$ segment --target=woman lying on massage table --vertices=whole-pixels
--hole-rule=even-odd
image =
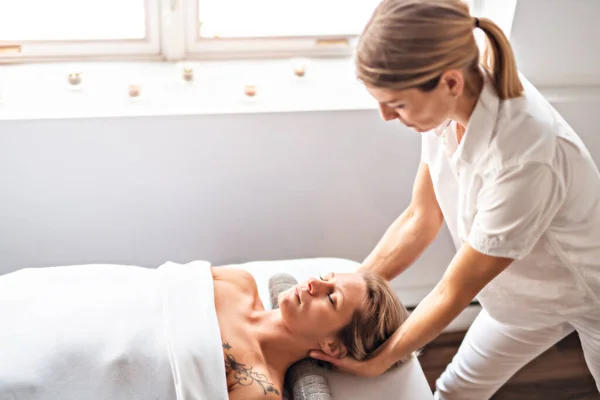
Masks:
[[[169,263],[155,269],[127,266],[97,265],[28,269],[0,276],[0,398],[37,400],[100,399],[122,400],[147,399],[163,400],[214,399],[281,399],[286,370],[315,348],[338,357],[348,356],[364,360],[403,323],[408,314],[387,282],[373,273],[328,273],[297,285],[279,295],[279,309],[266,310],[260,300],[255,280],[248,272],[232,268],[214,268],[204,261],[183,265]]]
[[[360,360],[364,359],[382,343],[407,317],[407,313],[386,280],[373,273],[329,273],[315,279],[310,279],[281,294],[279,298],[280,310],[266,311],[259,297],[255,281],[250,274],[239,270],[224,268],[213,268],[212,272],[215,282],[215,300],[223,344],[230,399],[243,399],[262,398],[271,392],[279,399],[286,371],[294,363],[307,357],[309,351],[316,348],[334,356],[340,357],[348,355]]]

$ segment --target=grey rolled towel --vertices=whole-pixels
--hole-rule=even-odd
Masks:
[[[331,400],[331,396],[327,379],[323,373],[323,368],[319,367],[316,361],[309,358],[297,362],[288,369],[285,380],[286,390],[283,395],[291,400]],[[272,309],[279,309],[278,298],[279,294],[297,284],[296,279],[289,274],[283,273],[272,276],[269,280],[269,290]],[[288,394],[291,393],[291,398]]]
[[[299,361],[289,368],[286,377],[286,386],[288,386],[294,400],[330,400],[331,396],[327,379],[323,373],[323,369],[317,365],[315,361],[310,358]]]
[[[274,275],[270,278],[268,283],[269,287],[270,300],[272,309],[276,309],[279,308],[278,298],[279,294],[283,292],[297,284],[297,280],[291,275],[286,273],[281,273]]]

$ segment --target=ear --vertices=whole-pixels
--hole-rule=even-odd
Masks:
[[[464,78],[462,71],[455,69],[451,69],[453,70],[448,70],[443,73],[441,80],[444,84],[445,90],[453,97],[457,97],[463,93],[465,83]]]
[[[347,354],[347,349],[345,345],[340,341],[336,339],[337,340],[329,340],[319,343],[322,352],[332,357],[339,358],[344,358]]]

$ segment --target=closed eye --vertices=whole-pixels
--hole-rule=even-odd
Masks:
[[[333,300],[331,296],[331,294],[328,295],[328,296],[330,303],[334,306],[335,306],[335,302]],[[325,279],[323,279],[323,278],[321,275],[319,276],[322,281],[325,281]]]
[[[387,108],[388,107],[392,109],[403,109],[405,106],[406,105],[401,103],[399,104],[395,104],[391,103],[393,104],[387,104]]]

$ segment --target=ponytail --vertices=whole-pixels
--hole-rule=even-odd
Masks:
[[[445,71],[451,69],[469,69],[478,70],[480,63],[490,72],[493,78],[498,96],[502,99],[518,98],[523,91],[511,45],[501,29],[493,22],[486,18],[472,18],[468,5],[464,0],[382,0],[360,36],[356,54],[356,67],[358,79],[368,86],[398,90],[417,88],[426,91],[436,86],[440,75]],[[482,29],[486,36],[486,47],[482,58],[473,31],[477,28]]]
[[[475,23],[476,27],[482,29],[486,37],[486,44],[482,59],[483,66],[492,74],[498,96],[502,99],[509,99],[521,96],[523,91],[523,87],[518,75],[518,71],[514,54],[508,39],[498,25],[487,18],[476,18]]]

